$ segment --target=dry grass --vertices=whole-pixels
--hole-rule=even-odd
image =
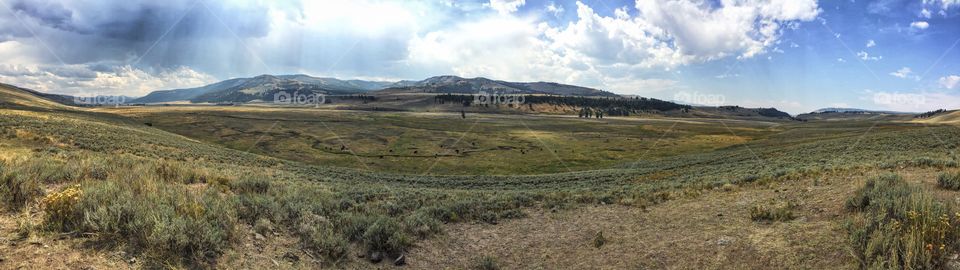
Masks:
[[[425,242],[410,253],[410,267],[420,269],[473,267],[476,254],[490,254],[504,269],[556,269],[565,268],[588,269],[713,269],[717,268],[740,269],[777,268],[781,269],[838,268],[856,269],[854,261],[847,250],[839,216],[843,214],[843,199],[857,187],[855,179],[839,176],[813,184],[813,178],[770,185],[747,185],[735,191],[712,190],[695,197],[677,199],[643,209],[633,207],[612,205],[587,207],[558,212],[531,210],[528,218],[503,222],[497,225],[475,224],[459,224],[450,226],[445,235]],[[796,210],[797,219],[791,222],[766,224],[752,221],[748,212],[754,204],[795,199],[803,202],[805,206]],[[598,231],[603,231],[604,245],[599,250],[594,243]],[[712,254],[708,256],[691,256],[691,254]]]

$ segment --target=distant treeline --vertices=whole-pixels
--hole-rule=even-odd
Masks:
[[[375,96],[363,94],[358,94],[356,95],[340,95],[330,96],[332,97],[336,97],[337,99],[346,100],[359,100],[365,103],[375,101],[378,99]]]
[[[938,109],[940,110],[931,111],[919,114],[914,117],[917,118],[928,118],[936,115],[942,113],[946,112],[946,110],[944,109]]]
[[[671,102],[656,99],[639,97],[630,98],[610,97],[585,97],[563,96],[535,95],[523,95],[523,103],[528,104],[548,104],[560,106],[568,106],[584,108],[591,108],[591,114],[595,114],[599,113],[607,116],[626,116],[643,112],[656,111],[685,110],[692,108],[691,106],[678,104]],[[435,102],[439,104],[453,103],[454,104],[461,104],[465,107],[473,106],[476,99],[475,95],[445,94],[435,96]],[[489,107],[490,104],[476,104],[479,106]]]
[[[788,113],[780,111],[775,108],[767,108],[751,109],[745,108],[738,106],[719,106],[718,108],[730,111],[734,111],[734,112],[742,110],[754,110],[761,116],[767,117],[782,118],[792,119],[797,120],[792,116]]]

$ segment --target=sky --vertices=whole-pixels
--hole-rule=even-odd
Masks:
[[[45,92],[78,95],[116,95],[141,96],[155,90],[195,87],[231,78],[271,74],[299,74],[346,79],[395,80],[419,80],[442,74],[516,81],[550,81],[598,88],[616,93],[707,105],[739,105],[747,107],[774,107],[795,114],[826,107],[840,107],[917,112],[960,107],[960,0],[843,0],[827,1],[805,0],[446,0],[424,1],[331,0],[227,1],[201,0],[0,0],[0,81]]]

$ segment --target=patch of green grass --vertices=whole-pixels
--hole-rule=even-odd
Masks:
[[[960,225],[951,207],[937,201],[921,189],[911,186],[895,174],[890,174],[868,180],[864,187],[857,191],[854,196],[847,200],[847,208],[854,213],[845,226],[855,254],[858,258],[862,267],[872,269],[936,269],[944,267],[948,256],[957,251]]]
[[[472,269],[479,270],[499,270],[500,268],[499,264],[495,258],[491,256],[483,256],[474,260],[473,264]]]
[[[750,216],[753,221],[764,222],[780,222],[793,220],[796,216],[793,212],[795,205],[789,203],[782,203],[770,205],[766,204],[758,204],[753,206],[750,211]]]
[[[921,157],[913,160],[912,164],[917,167],[924,167],[947,168],[954,168],[958,166],[958,164],[955,160],[936,159],[928,157]]]

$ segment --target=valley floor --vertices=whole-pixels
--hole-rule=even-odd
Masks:
[[[570,117],[484,114],[464,119],[455,114],[339,111],[280,108],[152,108],[86,109],[37,107],[0,108],[0,236],[0,269],[104,269],[145,268],[293,269],[705,269],[853,269],[865,265],[898,266],[900,258],[914,265],[959,269],[960,215],[947,215],[960,207],[960,176],[958,168],[960,127],[880,120],[788,122],[730,121],[711,119],[577,119]],[[941,239],[914,237],[900,228],[940,233]],[[870,191],[876,185],[889,185],[891,190]]]

